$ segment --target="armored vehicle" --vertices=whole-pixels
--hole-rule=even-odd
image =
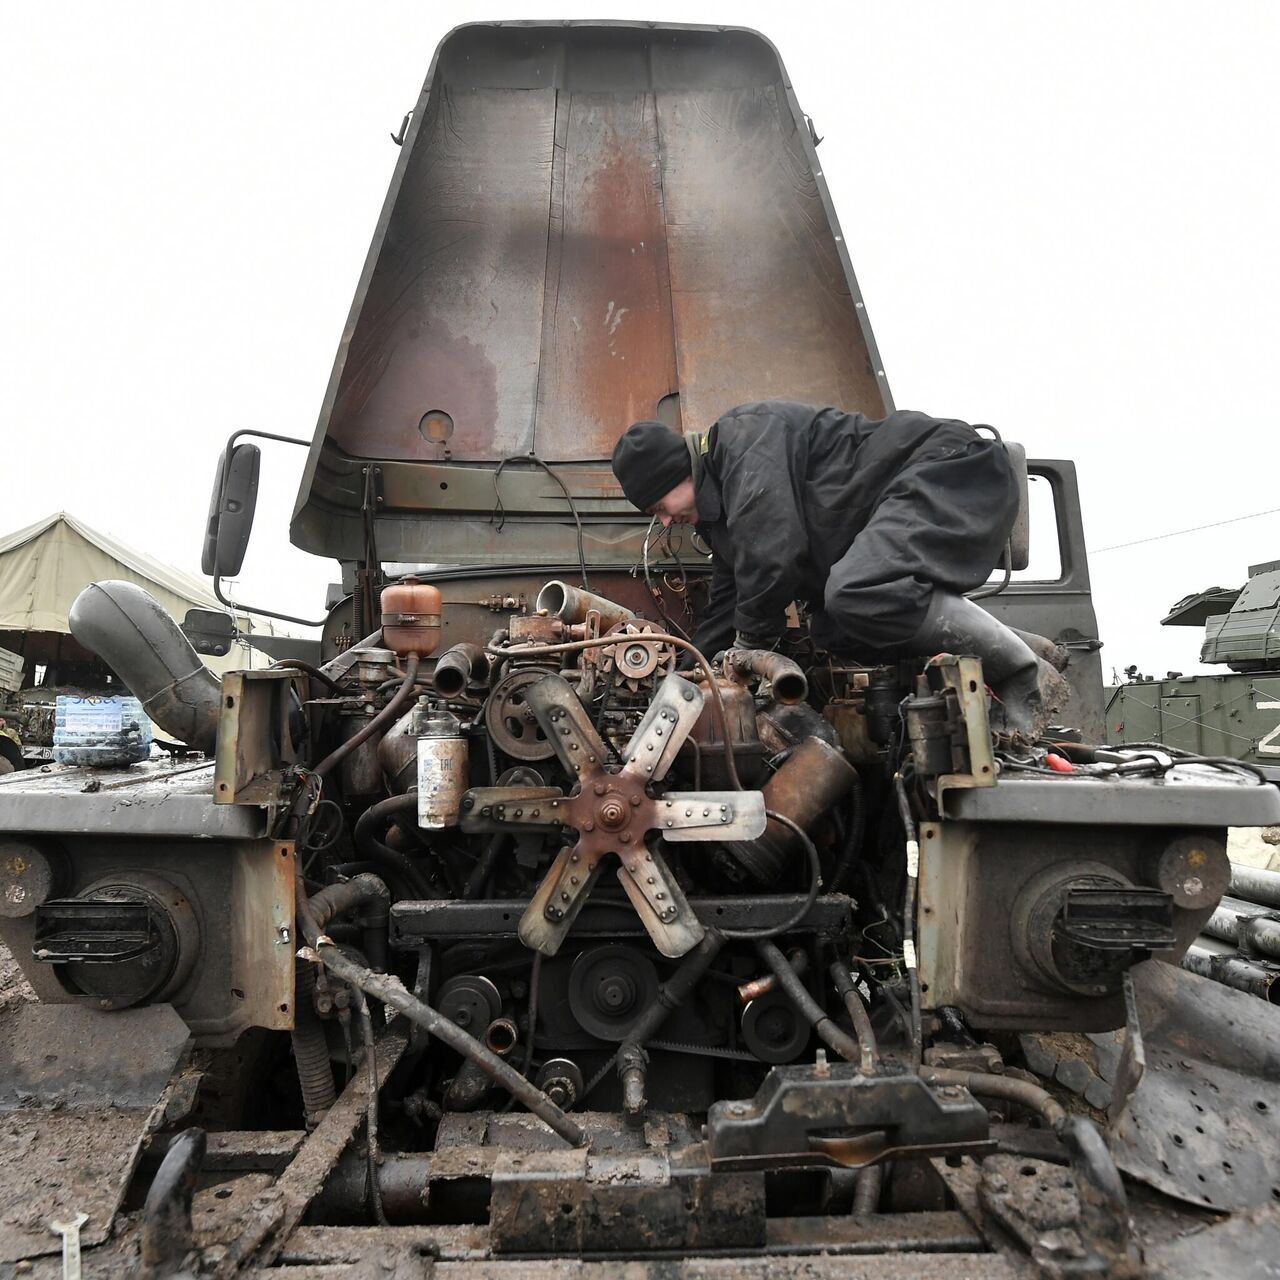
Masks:
[[[985,603],[1005,620],[1049,636],[1074,690],[1062,733],[1014,751],[993,737],[980,662],[962,653],[886,666],[812,648],[798,625],[787,652],[699,653],[688,638],[707,597],[707,561],[694,538],[662,540],[619,494],[607,461],[620,430],[639,417],[696,430],[734,403],[781,396],[883,414],[893,403],[810,131],[775,49],[754,32],[657,24],[516,23],[461,27],[442,42],[413,115],[311,442],[291,530],[296,545],[340,562],[348,594],[326,614],[320,658],[213,678],[146,593],[109,581],[87,588],[72,611],[75,635],[107,660],[171,737],[213,758],[97,772],[57,769],[0,780],[0,932],[42,1000],[0,1026],[5,1259],[30,1259],[77,1232],[92,1274],[493,1275],[729,1275],[1194,1275],[1268,1211],[1280,1181],[1275,1030],[1256,1021],[1260,1003],[1175,966],[1227,888],[1226,826],[1280,820],[1280,794],[1235,763],[1102,749],[1101,678],[1074,468],[1062,459],[1025,462],[1048,518],[1022,521]],[[252,518],[259,448],[237,431],[218,466],[205,563],[218,580],[238,571]],[[1035,1068],[1085,1091],[1066,1108]],[[1048,581],[1027,575],[1039,549],[1057,567]]]
[[[1210,588],[1180,599],[1161,622],[1165,626],[1204,626],[1205,636],[1200,655],[1201,663],[1227,665],[1231,674],[1171,674],[1161,681],[1137,676],[1109,691],[1106,716],[1108,740],[1118,744],[1155,740],[1192,753],[1235,757],[1260,767],[1271,780],[1280,782],[1280,559],[1249,566],[1247,583],[1239,589]]]

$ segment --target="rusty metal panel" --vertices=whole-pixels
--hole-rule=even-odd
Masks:
[[[289,772],[299,757],[288,723],[298,694],[294,686],[300,677],[285,668],[228,672],[222,682],[214,774],[214,804],[264,806],[279,802]]]
[[[369,287],[347,347],[329,427],[332,441],[351,455],[376,458],[499,458],[531,448],[547,245],[555,92],[444,86],[433,98],[416,140]]]
[[[304,549],[353,560],[363,556],[362,463],[379,459],[386,484],[375,520],[382,557],[496,562],[511,554],[479,525],[476,487],[445,473],[530,453],[557,463],[591,515],[592,560],[632,562],[641,533],[606,464],[615,441],[630,422],[645,417],[700,430],[736,404],[770,396],[880,413],[893,407],[841,233],[805,122],[776,50],[756,32],[666,23],[475,23],[445,37],[418,103],[348,321],[295,508],[290,536]],[[520,542],[538,558],[569,553],[563,495],[544,483],[523,507],[506,501],[509,517],[531,521]]]
[[[684,421],[691,429],[705,430],[727,408],[756,399],[789,399],[881,414],[884,407],[830,226],[798,130],[776,85],[723,92],[667,93],[658,98],[671,275]]]
[[[546,461],[608,458],[620,431],[635,420],[657,416],[659,401],[677,388],[660,172],[657,116],[653,94],[561,94],[552,192],[535,449]]]
[[[230,921],[236,1021],[242,1025],[254,1025],[276,1030],[292,1030],[296,941],[294,935],[295,867],[294,849],[292,843],[263,840],[236,843],[232,865]]]

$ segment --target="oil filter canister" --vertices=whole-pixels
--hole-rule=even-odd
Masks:
[[[468,742],[457,718],[448,712],[436,712],[421,718],[417,741],[418,781],[418,826],[423,829],[436,830],[457,826],[461,800],[469,785],[468,776],[469,753]]]

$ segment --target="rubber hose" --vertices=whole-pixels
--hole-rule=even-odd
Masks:
[[[381,824],[392,816],[412,810],[416,813],[417,799],[416,791],[393,797],[378,802],[365,811],[357,821],[353,834],[353,839],[357,849],[369,859],[382,866],[412,886],[414,892],[422,899],[435,897],[419,870],[407,856],[382,842],[375,833],[381,829]]]
[[[770,941],[762,940],[756,943],[758,953],[778,978],[779,984],[799,1011],[813,1026],[820,1039],[843,1059],[850,1062],[859,1062],[862,1054],[859,1044],[832,1021],[810,993],[797,973],[778,947]]]
[[[299,959],[295,963],[294,1023],[291,1037],[296,1067],[302,1092],[307,1129],[313,1128],[336,1100],[336,1091],[324,1027],[314,1008],[315,968],[309,962]]]
[[[879,1056],[878,1044],[868,1013],[851,975],[839,961],[834,961],[829,970],[835,988],[841,997],[850,1016],[861,1049],[860,1060],[861,1069],[865,1074],[873,1071]]]

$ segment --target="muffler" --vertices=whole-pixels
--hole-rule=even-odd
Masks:
[[[215,750],[220,700],[220,682],[203,664],[176,622],[147,591],[130,582],[109,580],[88,585],[77,595],[68,615],[73,638],[103,659],[141,703],[146,714],[171,738],[210,754]]]

